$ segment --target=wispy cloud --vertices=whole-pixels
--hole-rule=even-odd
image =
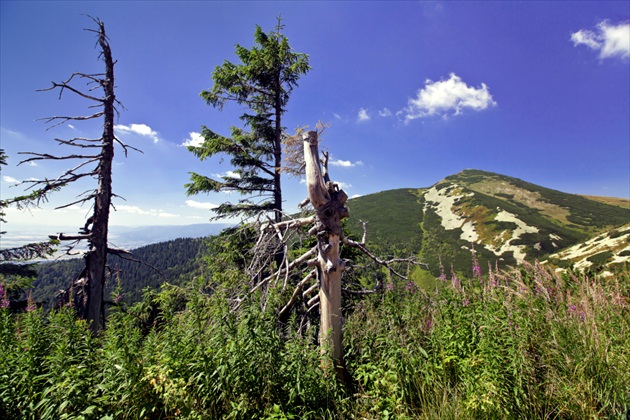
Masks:
[[[163,218],[175,218],[180,216],[178,215],[154,209],[145,210],[137,206],[119,205],[115,207],[119,211],[125,212],[127,213],[147,216],[151,216]]]
[[[579,30],[571,35],[571,39],[575,46],[584,45],[594,50],[599,52],[600,59],[619,57],[620,58],[630,58],[630,23],[624,23],[616,25],[610,25],[607,21],[603,21],[598,24],[594,30]]]
[[[371,118],[369,114],[368,115],[368,110],[361,107],[358,113],[357,120],[358,122],[362,122],[369,121]]]
[[[115,125],[114,128],[116,131],[124,133],[131,133],[139,135],[150,138],[154,143],[158,143],[160,140],[156,131],[153,130],[148,126],[144,124],[132,124],[130,125]]]
[[[392,115],[392,112],[386,107],[382,110],[378,111],[378,112],[381,117],[387,117]]]
[[[3,180],[8,183],[11,183],[16,184],[20,182],[16,179],[10,176],[3,176]]]
[[[180,145],[184,147],[191,146],[198,147],[202,145],[204,141],[204,140],[203,136],[198,132],[190,132],[188,138]]]
[[[193,200],[186,200],[185,203],[188,206],[192,208],[203,209],[214,209],[218,207],[218,205],[213,203],[205,202],[200,202]]]
[[[351,184],[340,181],[337,181],[336,183],[339,187],[341,189],[348,189],[352,188],[352,186]]]
[[[354,162],[338,159],[336,160],[330,161],[329,164],[333,166],[350,168],[351,167],[360,166],[364,165],[362,161],[358,161]]]
[[[463,113],[464,109],[469,109],[477,111],[483,110],[489,107],[497,105],[489,91],[488,86],[482,83],[480,88],[475,88],[467,85],[460,77],[451,72],[449,79],[434,82],[430,80],[426,80],[424,88],[418,91],[416,98],[409,99],[408,103],[408,107],[398,113],[398,115],[404,115],[405,121],[409,121],[414,119],[435,116],[439,116],[446,117],[450,115],[458,115]]]

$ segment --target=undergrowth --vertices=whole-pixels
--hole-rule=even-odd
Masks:
[[[560,275],[538,264],[524,264],[508,272],[474,270],[473,279],[441,276],[442,287],[430,296],[410,284],[388,285],[383,293],[359,301],[346,316],[344,338],[347,368],[354,384],[348,388],[337,383],[328,363],[322,363],[314,326],[298,334],[292,327],[278,328],[273,307],[253,298],[236,313],[230,312],[224,296],[164,285],[160,293],[146,292],[143,301],[130,308],[112,310],[105,333],[93,338],[84,322],[76,319],[71,308],[47,314],[33,307],[17,316],[0,306],[0,419],[245,419],[256,418],[277,419],[340,418],[373,419],[548,418],[552,419],[623,418],[630,406],[630,270],[609,278],[570,274]]]

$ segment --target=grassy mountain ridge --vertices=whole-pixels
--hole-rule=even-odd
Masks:
[[[447,177],[428,188],[391,190],[349,200],[351,219],[348,226],[353,235],[361,235],[361,225],[357,218],[368,221],[368,241],[404,242],[417,239],[419,255],[427,263],[433,276],[439,275],[441,265],[453,265],[454,270],[470,274],[472,249],[482,266],[493,265],[514,265],[521,260],[545,259],[550,255],[587,240],[598,234],[630,222],[630,209],[608,203],[603,199],[596,200],[543,187],[515,178],[490,172],[469,169]]]

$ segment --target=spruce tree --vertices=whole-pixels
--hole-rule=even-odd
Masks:
[[[297,85],[298,79],[309,71],[308,56],[292,50],[286,37],[281,32],[282,26],[279,20],[275,31],[266,33],[257,25],[254,36],[255,45],[250,49],[237,45],[236,54],[241,63],[236,64],[226,60],[223,64],[216,67],[212,75],[213,85],[211,89],[202,91],[201,96],[208,104],[220,110],[230,101],[249,109],[240,118],[244,123],[244,128],[233,126],[229,137],[223,136],[203,126],[201,132],[204,142],[200,145],[187,148],[201,160],[220,154],[230,156],[230,162],[235,169],[217,180],[195,173],[191,173],[191,182],[185,185],[188,195],[213,192],[236,192],[246,197],[235,203],[224,203],[214,210],[217,218],[254,215],[263,211],[273,212],[276,222],[282,218],[282,196],[280,172],[282,161],[282,140],[284,128],[282,122],[291,93]]]

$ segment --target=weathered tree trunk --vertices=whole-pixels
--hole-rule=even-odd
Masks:
[[[101,22],[100,26],[99,41],[105,66],[105,78],[102,84],[104,91],[103,105],[104,123],[101,154],[97,171],[98,175],[98,186],[96,191],[92,233],[90,240],[90,253],[87,263],[89,287],[87,311],[86,317],[93,332],[97,332],[104,327],[104,308],[103,304],[105,277],[105,272],[108,250],[108,225],[112,194],[112,164],[114,156],[114,145],[115,139],[114,128],[115,106],[114,79],[114,65],[110,47],[106,41],[104,27]]]
[[[320,163],[318,147],[318,137],[316,131],[310,131],[304,135],[304,156],[306,168],[306,177],[309,199],[316,211],[318,219],[316,225],[318,240],[318,248],[317,265],[319,277],[320,321],[320,346],[323,353],[329,352],[335,365],[338,378],[344,382],[346,376],[343,356],[342,331],[341,292],[341,277],[345,266],[341,259],[339,246],[342,234],[341,220],[349,215],[345,203],[348,196],[332,182],[325,182]]]

